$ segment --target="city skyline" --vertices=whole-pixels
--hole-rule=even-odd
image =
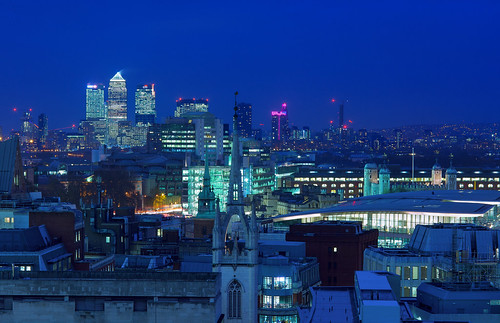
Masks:
[[[493,41],[499,23],[495,18],[500,11],[500,4],[485,2],[472,4],[456,3],[451,7],[444,3],[419,2],[414,4],[405,4],[389,1],[379,4],[367,2],[360,6],[352,4],[327,4],[275,3],[267,5],[265,11],[258,5],[246,7],[240,4],[199,4],[195,6],[159,4],[153,8],[133,8],[129,2],[117,7],[107,3],[95,10],[84,4],[76,4],[72,7],[2,4],[4,30],[13,31],[5,37],[6,50],[0,57],[7,63],[1,77],[0,105],[9,117],[0,121],[5,134],[19,127],[20,112],[32,108],[34,116],[45,112],[53,128],[64,127],[85,118],[85,84],[93,82],[106,84],[110,77],[121,70],[129,85],[130,94],[137,84],[154,83],[157,88],[157,106],[159,121],[171,115],[178,97],[209,97],[212,113],[230,123],[233,91],[239,90],[242,101],[252,103],[254,124],[265,124],[265,129],[270,129],[269,113],[286,101],[294,115],[290,122],[297,126],[309,126],[313,129],[328,128],[326,121],[337,120],[338,104],[347,99],[344,119],[353,120],[353,127],[371,129],[397,125],[470,121],[478,122],[493,121],[499,93],[500,69],[496,58],[500,52],[500,45]],[[123,34],[118,35],[120,46],[106,46],[107,35],[123,27]],[[146,48],[132,46],[139,33],[152,45]],[[183,51],[171,51],[176,44],[183,44]],[[51,90],[55,84],[62,84],[57,95]],[[38,17],[40,10],[46,11],[46,20]],[[83,42],[90,33],[94,36],[90,42]],[[133,106],[133,96],[129,95],[128,105]],[[135,21],[121,26],[118,21]],[[190,11],[189,18],[178,13]],[[59,21],[52,15],[63,16]],[[62,14],[71,9],[71,14]]]

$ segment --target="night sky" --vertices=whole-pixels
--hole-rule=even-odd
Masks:
[[[159,120],[174,113],[176,97],[203,97],[209,99],[210,111],[230,123],[234,90],[240,91],[239,100],[252,103],[254,107],[254,125],[264,123],[267,130],[270,126],[270,111],[287,101],[290,121],[297,126],[310,126],[314,129],[326,128],[330,120],[336,120],[338,104],[332,104],[331,99],[346,100],[345,117],[352,120],[355,128],[376,128],[415,124],[499,121],[500,69],[500,1],[375,1],[156,1],[49,1],[2,1],[0,5],[0,110],[0,125],[6,134],[13,128],[18,129],[21,112],[32,107],[34,117],[43,112],[49,116],[49,128],[61,128],[78,122],[85,116],[85,87],[87,82],[101,82],[107,86],[110,78],[121,70],[129,91],[129,116],[133,116],[133,93],[138,83],[156,83]]]

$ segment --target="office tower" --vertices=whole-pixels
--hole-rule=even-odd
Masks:
[[[91,120],[106,119],[107,114],[104,97],[104,91],[105,87],[101,84],[87,84],[86,93],[86,120]]]
[[[208,112],[208,99],[186,99],[178,98],[180,99],[176,100],[177,106],[175,113],[174,112],[175,117],[183,117],[185,113],[196,112]]]
[[[237,128],[241,137],[244,138],[248,138],[252,137],[252,105],[250,104],[245,103],[241,103],[239,104],[238,105],[238,111]]]
[[[196,130],[197,126],[188,119],[180,118],[168,118],[164,124],[155,124],[149,127],[147,138],[148,151],[151,153],[168,152],[196,152],[197,144],[197,138],[198,138]]]
[[[116,145],[116,139],[118,135],[118,130],[119,122],[123,121],[127,121],[127,95],[126,82],[121,75],[118,71],[110,81],[108,89],[108,125],[107,123],[108,131],[108,136],[107,141],[109,145]]]
[[[288,123],[287,105],[284,102],[280,111],[272,111],[272,140],[276,142],[282,142],[288,140],[290,137],[290,131]]]
[[[47,139],[48,133],[48,119],[47,115],[42,113],[42,114],[39,115],[38,120],[39,141],[39,142],[41,146],[45,145]]]
[[[140,125],[149,126],[155,123],[156,114],[155,99],[155,91],[154,84],[146,84],[137,86],[135,94],[135,124]]]
[[[105,94],[104,92],[105,86],[101,84],[94,84],[88,83],[86,89],[86,120],[80,122],[80,130],[86,137],[88,147],[95,148],[106,143],[107,131],[108,133],[107,120],[108,115],[107,106],[105,99]]]
[[[31,112],[25,112],[21,118],[20,142],[23,147],[27,147],[29,149],[33,149],[37,140],[38,136],[38,132],[36,128],[36,124],[32,122]]]

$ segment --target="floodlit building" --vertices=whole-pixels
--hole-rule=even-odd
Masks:
[[[235,106],[235,113],[233,117],[233,142],[231,156],[231,165],[226,207],[226,211],[222,213],[218,207],[212,235],[212,272],[220,273],[221,283],[221,312],[228,321],[237,322],[257,322],[258,316],[258,280],[259,248],[258,244],[259,234],[255,211],[248,217],[244,211],[243,191],[241,177],[241,162],[239,138],[237,127],[237,106]]]
[[[476,224],[489,226],[496,222],[499,216],[500,192],[496,191],[463,191],[443,190],[409,192],[377,195],[351,199],[330,207],[298,213],[294,213],[273,217],[274,227],[286,227],[290,221],[299,220],[306,223],[321,220],[354,221],[360,221],[365,229],[379,229],[379,246],[388,247],[401,247],[408,243],[415,228],[418,224],[453,223],[459,223]]]
[[[192,166],[183,169],[182,177],[183,185],[186,188],[183,195],[183,209],[185,213],[193,216],[197,215],[198,211],[199,196],[203,189],[203,185],[205,174],[205,166]],[[228,198],[228,194],[230,171],[230,166],[209,166],[209,174],[212,191],[219,200],[221,210],[224,211]]]

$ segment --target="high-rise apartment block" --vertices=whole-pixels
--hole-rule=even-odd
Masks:
[[[272,140],[275,142],[282,142],[288,140],[290,136],[290,132],[288,120],[287,106],[284,102],[280,111],[271,111],[272,117]]]
[[[208,112],[208,99],[184,99],[180,98],[176,100],[177,106],[177,108],[174,114],[176,118],[177,117],[183,117],[185,113],[198,112]]]
[[[238,104],[238,111],[237,126],[239,133],[242,138],[248,138],[252,137],[252,105],[247,103],[242,103]]]
[[[86,120],[94,120],[105,119],[107,118],[107,114],[104,96],[104,91],[105,87],[101,84],[87,84],[86,93]]]
[[[135,94],[135,124],[140,125],[149,126],[155,123],[156,114],[155,99],[155,84],[144,84],[137,87]]]

